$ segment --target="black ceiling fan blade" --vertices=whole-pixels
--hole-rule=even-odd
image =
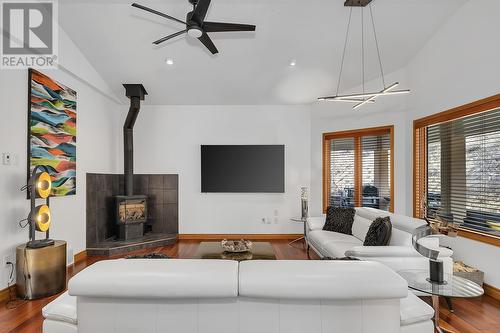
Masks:
[[[155,44],[157,45],[175,37],[176,37],[182,34],[187,32],[187,29],[180,31],[170,35],[164,37],[153,42],[153,44]]]
[[[255,25],[241,24],[232,23],[212,22],[204,22],[203,25],[203,30],[206,32],[222,32],[251,31],[255,31],[256,27]]]
[[[183,24],[187,24],[187,23],[174,17],[168,15],[155,10],[144,6],[136,3],[133,3],[132,6],[149,12],[163,17],[177,22]]]
[[[193,13],[192,19],[194,19],[197,23],[201,25],[203,22],[207,13],[211,0],[199,0],[199,1],[194,10]]]
[[[218,52],[217,48],[216,47],[213,43],[209,36],[204,32],[198,39],[204,44],[204,46],[208,48],[212,54],[217,54]]]

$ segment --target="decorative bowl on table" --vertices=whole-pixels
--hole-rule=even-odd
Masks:
[[[250,251],[252,247],[252,242],[248,240],[240,239],[242,240],[232,240],[222,239],[221,244],[222,248],[227,252],[238,253]]]

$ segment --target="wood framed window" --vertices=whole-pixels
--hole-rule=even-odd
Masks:
[[[371,207],[394,212],[394,197],[393,193],[394,179],[394,160],[393,156],[394,126],[380,127],[338,132],[323,133],[323,212],[329,206],[354,207]]]
[[[459,235],[496,245],[500,245],[500,94],[414,121],[414,175],[413,214],[421,219],[425,213],[428,218],[445,218],[461,224]]]

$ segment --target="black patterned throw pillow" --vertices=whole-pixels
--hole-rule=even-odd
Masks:
[[[363,246],[385,246],[389,244],[391,238],[392,230],[392,224],[389,217],[378,217],[372,222],[366,235],[364,241]]]
[[[327,212],[325,224],[323,230],[341,233],[349,235],[353,234],[352,233],[352,227],[354,219],[355,212],[355,208],[332,207],[328,207]]]

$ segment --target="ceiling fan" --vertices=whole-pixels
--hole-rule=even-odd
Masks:
[[[219,52],[207,33],[216,32],[227,32],[250,31],[255,31],[255,25],[228,23],[205,21],[205,17],[210,4],[212,0],[188,0],[193,6],[193,10],[187,14],[186,22],[155,10],[133,2],[132,6],[152,13],[185,25],[186,29],[177,32],[154,41],[153,44],[157,45],[185,33],[194,38],[197,38],[213,55]]]

